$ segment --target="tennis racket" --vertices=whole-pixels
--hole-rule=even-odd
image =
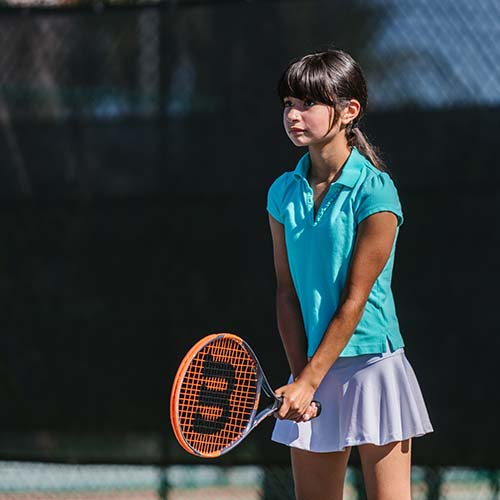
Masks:
[[[279,409],[281,401],[274,393],[267,380],[256,356],[248,344],[236,335],[227,333],[210,334],[197,342],[188,352],[182,361],[175,377],[171,394],[170,409],[171,423],[178,442],[188,452],[201,458],[213,458],[221,456],[235,447],[258,425],[267,417]],[[262,392],[271,400],[270,404],[259,410],[260,397]],[[320,414],[321,406],[315,401],[317,409],[316,416]]]

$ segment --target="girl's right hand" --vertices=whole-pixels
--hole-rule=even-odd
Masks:
[[[282,398],[282,403],[279,409],[276,413],[277,418],[292,420],[298,422],[308,421],[316,415],[316,406],[312,402],[315,390],[310,386],[299,380],[281,387],[275,391],[276,396]]]
[[[298,420],[295,421],[297,422],[306,422],[316,417],[317,416],[318,408],[314,402],[311,402],[311,403],[302,417]]]

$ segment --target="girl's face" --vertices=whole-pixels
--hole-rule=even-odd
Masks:
[[[339,120],[332,126],[335,117],[333,107],[306,99],[306,100],[290,97],[286,97],[283,102],[284,106],[283,113],[283,122],[286,133],[292,142],[297,146],[307,146],[329,142],[339,132]]]

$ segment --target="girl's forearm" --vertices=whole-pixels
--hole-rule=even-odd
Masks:
[[[301,372],[298,378],[315,389],[317,388],[328,371],[337,359],[351,337],[362,316],[365,304],[358,301],[352,301],[346,300],[339,308],[330,323],[320,344],[315,353]]]
[[[277,291],[277,314],[278,328],[292,374],[296,378],[303,370],[307,363],[307,342],[303,324],[303,320],[299,302],[296,294],[288,291],[283,292]]]

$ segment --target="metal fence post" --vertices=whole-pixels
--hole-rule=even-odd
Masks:
[[[356,491],[357,497],[358,500],[366,500],[366,493],[364,481],[362,471],[359,466],[352,466],[352,470],[354,479],[354,487]]]
[[[496,500],[500,499],[500,472],[497,470],[492,469],[488,471],[488,477],[492,494],[491,498],[492,500]]]
[[[170,487],[168,480],[167,469],[165,466],[162,466],[159,471],[159,481],[158,496],[159,500],[168,500],[168,495]]]
[[[291,500],[295,498],[294,493],[293,479],[292,474],[291,467],[287,466],[283,467],[277,466],[268,466],[264,468],[264,477],[262,495],[262,500]]]
[[[427,467],[425,474],[425,480],[427,487],[427,500],[439,500],[441,495],[441,487],[443,483],[443,469],[440,467]]]

